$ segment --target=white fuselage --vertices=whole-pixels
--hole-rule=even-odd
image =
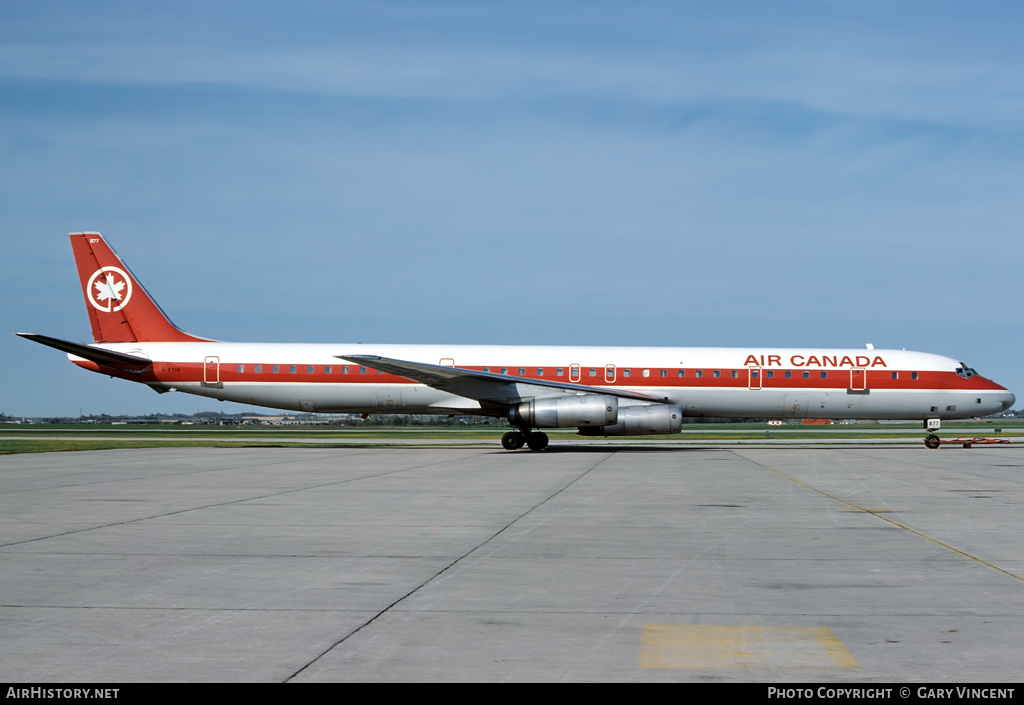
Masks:
[[[94,346],[147,358],[154,364],[145,373],[120,375],[158,388],[272,408],[333,413],[501,414],[495,406],[343,360],[340,356],[376,356],[508,375],[514,377],[586,385],[599,394],[602,388],[634,391],[659,397],[681,408],[686,416],[885,419],[964,418],[987,415],[1009,407],[1015,398],[1006,389],[975,373],[968,377],[958,373],[961,363],[944,356],[910,351],[728,348],[686,348],[234,343],[212,342],[109,343]],[[559,391],[522,387],[520,398],[559,395]],[[95,365],[72,355],[70,359],[83,366]]]

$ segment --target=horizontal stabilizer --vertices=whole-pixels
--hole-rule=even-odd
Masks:
[[[124,368],[137,369],[145,368],[151,364],[150,359],[112,351],[41,335],[14,332],[19,336],[100,364]]]

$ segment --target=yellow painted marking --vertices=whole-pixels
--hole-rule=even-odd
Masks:
[[[879,510],[860,507],[852,502],[842,499],[772,468],[752,460],[746,458],[744,459],[823,496],[846,505],[851,509],[868,513],[905,531],[997,571],[1020,582],[1024,582],[1024,577],[998,566],[991,562],[941,541],[888,517],[882,516]]]
[[[743,669],[856,669],[860,666],[829,627],[791,627],[672,625],[649,625],[643,627],[639,664],[640,668]]]

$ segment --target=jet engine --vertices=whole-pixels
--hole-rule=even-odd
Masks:
[[[615,423],[619,413],[618,398],[604,395],[584,394],[580,395],[551,398],[533,399],[512,405],[509,409],[507,417],[511,425],[522,428],[546,428],[580,426],[602,426]]]
[[[611,436],[678,433],[681,429],[683,413],[681,407],[666,405],[639,405],[619,408],[616,423],[602,426],[592,425],[579,428],[578,434],[585,436]]]

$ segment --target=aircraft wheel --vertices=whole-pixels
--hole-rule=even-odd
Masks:
[[[501,442],[504,449],[509,450],[515,450],[521,448],[524,443],[524,434],[517,432],[508,432],[503,435]]]
[[[526,435],[526,445],[533,451],[538,451],[546,448],[549,440],[547,434],[542,432],[533,432]]]
[[[932,449],[938,449],[940,446],[940,440],[938,436],[934,434],[930,434],[925,440],[925,444],[927,448]]]

